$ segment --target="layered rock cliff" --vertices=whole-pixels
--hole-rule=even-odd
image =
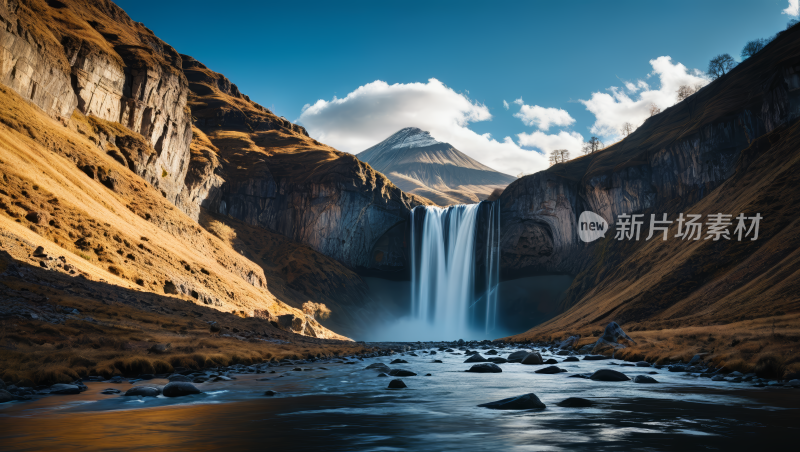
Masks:
[[[643,321],[658,318],[664,320],[697,315],[700,310],[682,309],[680,314],[669,310],[702,292],[706,286],[741,262],[717,260],[743,247],[739,242],[701,242],[690,245],[677,238],[646,242],[651,212],[659,217],[666,212],[673,221],[679,213],[702,213],[753,214],[767,208],[775,216],[781,216],[788,205],[757,206],[754,192],[747,193],[741,185],[742,177],[755,186],[756,177],[747,175],[752,162],[786,136],[782,130],[792,125],[800,114],[800,86],[797,74],[800,69],[800,27],[785,31],[762,51],[684,101],[651,118],[621,142],[599,152],[564,163],[512,183],[501,196],[503,236],[501,246],[502,273],[505,278],[539,274],[567,274],[577,276],[561,307],[566,313],[547,324],[567,328],[614,319]],[[584,210],[601,215],[612,227],[602,240],[586,244],[578,236],[578,218]],[[640,241],[614,241],[616,218],[622,213],[643,213],[646,219]],[[728,309],[735,305],[730,291],[716,293],[713,302]],[[728,196],[736,201],[728,204],[729,211],[713,211],[709,199],[721,200]],[[746,246],[769,246],[766,239]],[[667,268],[677,273],[668,277],[662,272]],[[775,162],[774,174],[779,174],[781,162]],[[767,171],[758,177],[773,178]],[[674,222],[669,235],[676,235]],[[787,196],[794,192],[784,187]],[[767,276],[761,272],[755,279]]]
[[[188,83],[181,70],[181,58],[174,49],[159,39],[141,23],[134,22],[122,9],[110,2],[83,0],[4,0],[0,7],[0,81],[39,107],[52,117],[67,123],[75,109],[85,115],[120,124],[141,135],[155,152],[127,155],[125,163],[156,188],[172,203],[177,204],[184,185],[190,157],[189,146],[192,136],[191,115],[187,107]],[[105,136],[113,143],[115,136],[104,131]]]

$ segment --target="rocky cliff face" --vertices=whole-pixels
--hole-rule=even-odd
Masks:
[[[303,128],[273,114],[265,108],[253,102],[221,74],[212,71],[191,57],[182,56],[184,68],[192,93],[189,103],[197,120],[195,124],[207,136],[217,162],[205,166],[206,172],[197,178],[197,185],[205,187],[200,205],[214,213],[226,215],[249,224],[273,230],[339,261],[351,269],[361,268],[400,271],[405,265],[402,229],[399,234],[395,227],[407,221],[410,208],[426,201],[405,194],[391,183],[387,178],[353,156],[336,150],[311,139]],[[213,174],[222,183],[210,182]],[[196,160],[193,154],[192,167]]]
[[[178,53],[141,24],[133,21],[114,3],[74,0],[70,1],[4,0],[0,7],[0,81],[34,103],[52,117],[66,123],[76,108],[85,115],[120,124],[142,135],[156,153],[129,155],[128,165],[155,187],[171,202],[176,204],[183,189],[190,158],[189,145],[192,137],[191,116],[187,108],[188,83],[181,70],[181,59]],[[106,134],[113,143],[115,135]]]
[[[655,116],[621,142],[606,149],[516,181],[505,190],[500,199],[502,211],[502,275],[506,278],[540,274],[566,274],[578,276],[567,293],[563,308],[567,313],[550,323],[562,327],[607,319],[640,320],[666,314],[671,308],[695,296],[707,284],[727,271],[725,266],[740,263],[735,259],[719,261],[720,256],[733,253],[743,259],[733,243],[709,242],[690,252],[679,238],[676,246],[661,245],[661,240],[646,242],[650,213],[675,219],[678,213],[750,213],[771,211],[773,216],[783,216],[784,204],[746,208],[757,192],[731,191],[732,184],[759,180],[746,174],[749,165],[787,134],[781,130],[791,126],[800,115],[800,87],[797,74],[800,69],[800,27],[786,31],[761,52],[689,98]],[[586,244],[578,238],[578,218],[584,210],[601,215],[611,226],[605,238]],[[640,241],[616,241],[614,223],[622,213],[645,213]],[[713,198],[719,206],[728,195],[729,211],[710,211]],[[729,308],[730,294],[718,292],[715,300]],[[696,311],[686,307],[680,315],[697,315]],[[670,268],[674,273],[665,276],[659,269]],[[710,303],[707,293],[702,304]],[[770,171],[757,177],[769,177]],[[676,234],[674,223],[670,235]],[[792,193],[784,187],[781,192]]]

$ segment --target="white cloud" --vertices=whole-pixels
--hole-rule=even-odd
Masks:
[[[676,92],[681,85],[700,85],[705,86],[710,81],[705,74],[696,69],[691,71],[679,63],[673,64],[669,56],[662,56],[650,61],[653,71],[648,76],[658,76],[661,86],[657,89],[651,89],[648,84],[640,79],[634,87],[638,90],[633,90],[629,84],[625,84],[629,93],[618,87],[612,87],[608,89],[609,93],[594,92],[589,100],[579,100],[595,115],[596,120],[592,127],[591,132],[604,138],[605,141],[612,141],[619,137],[621,128],[624,123],[629,122],[638,128],[649,116],[649,107],[653,103],[663,110],[673,105],[677,102]]]
[[[449,143],[471,157],[499,171],[513,175],[523,172],[530,173],[547,168],[547,157],[536,151],[522,149],[508,136],[501,141],[493,140],[489,134],[480,135],[468,128],[469,123],[490,120],[492,116],[486,106],[470,100],[467,96],[456,92],[436,79],[430,79],[427,83],[389,84],[379,80],[363,85],[341,99],[335,97],[330,101],[320,99],[312,105],[305,105],[298,121],[306,127],[312,137],[343,151],[357,153],[374,145],[401,129],[407,127],[417,127],[430,132],[435,139]]]
[[[800,15],[800,0],[789,0],[789,4],[786,9],[782,10],[782,14],[786,14],[787,15],[796,17]]]
[[[503,104],[505,109],[508,110],[510,107],[507,101],[505,100],[503,100]]]
[[[541,130],[547,131],[552,126],[564,127],[572,124],[576,121],[565,110],[554,108],[545,108],[537,105],[531,106],[521,103],[520,111],[514,114],[514,117],[520,118],[525,125],[538,127]]]
[[[555,149],[566,149],[570,151],[573,158],[580,154],[584,140],[583,136],[576,132],[561,131],[557,134],[547,134],[540,131],[536,131],[530,134],[522,133],[517,135],[520,146],[534,147],[542,151],[546,154]]]
[[[519,105],[524,105],[524,102],[522,98],[517,98],[519,99],[514,100],[513,103]]]

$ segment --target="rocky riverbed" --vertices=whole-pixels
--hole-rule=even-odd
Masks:
[[[528,450],[535,449],[564,450],[609,448],[662,450],[728,446],[738,450],[744,444],[796,439],[800,399],[800,381],[776,382],[708,367],[698,356],[693,362],[658,367],[646,362],[633,363],[556,348],[551,344],[450,343],[381,343],[382,353],[330,359],[294,360],[203,370],[178,369],[172,375],[140,375],[135,378],[87,378],[75,384],[36,388],[12,385],[0,390],[0,397],[13,400],[0,406],[0,442],[5,450],[77,448],[133,450],[153,445],[181,449],[216,449],[232,447],[254,447],[266,441],[274,445],[291,445],[296,451],[323,447],[327,450]]]

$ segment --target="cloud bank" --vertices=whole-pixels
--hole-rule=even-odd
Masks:
[[[782,10],[782,14],[786,14],[787,15],[796,17],[800,15],[800,0],[789,0],[789,4],[786,9]]]
[[[540,130],[547,131],[552,126],[564,127],[569,126],[575,122],[575,119],[570,116],[569,113],[562,109],[552,108],[546,108],[536,105],[531,106],[525,105],[521,98],[514,102],[521,106],[519,113],[514,113],[514,117],[520,118],[525,125],[538,127]]]
[[[673,64],[670,56],[662,56],[650,61],[653,70],[647,77],[658,77],[660,87],[657,89],[651,88],[649,84],[642,80],[624,83],[625,87],[610,87],[607,92],[594,92],[589,100],[580,100],[590,112],[595,115],[596,120],[590,130],[594,134],[601,136],[607,141],[613,141],[621,136],[620,130],[624,123],[629,122],[638,128],[649,116],[650,105],[654,104],[663,110],[677,103],[677,90],[682,85],[699,85],[704,86],[710,82],[709,78],[699,70],[690,70],[680,63]]]
[[[304,125],[312,137],[343,151],[358,153],[378,143],[404,127],[417,127],[430,132],[435,139],[448,143],[473,158],[499,171],[513,175],[523,172],[528,173],[539,171],[548,167],[546,156],[536,151],[522,149],[509,136],[500,141],[493,139],[490,134],[478,134],[467,127],[470,123],[490,120],[492,116],[487,107],[448,87],[438,80],[432,78],[426,83],[390,84],[379,80],[361,86],[343,98],[334,98],[329,101],[321,99],[312,105],[306,105],[297,121]]]

